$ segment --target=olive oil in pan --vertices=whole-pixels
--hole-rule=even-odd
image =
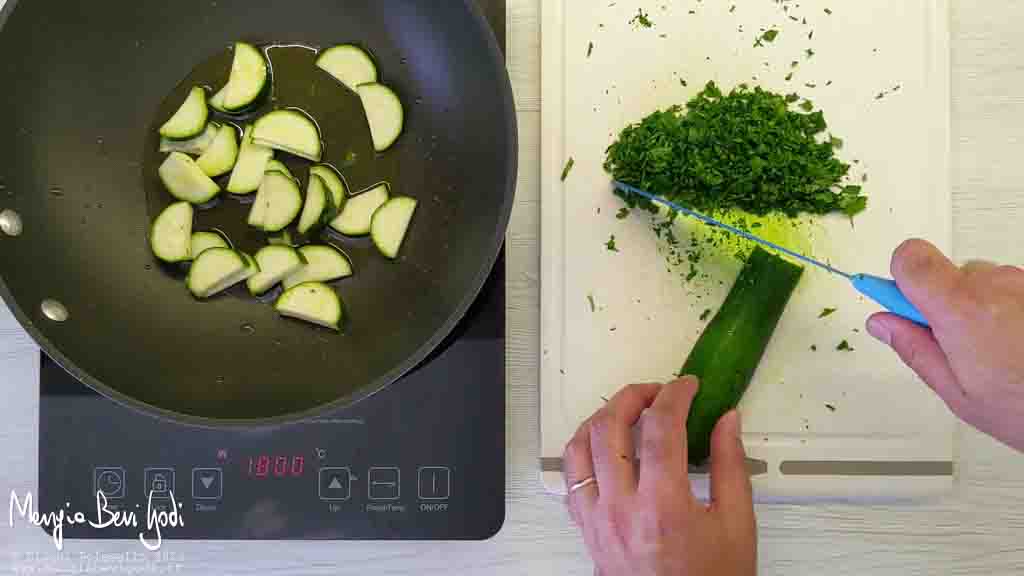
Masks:
[[[353,195],[382,181],[395,182],[399,176],[398,154],[376,154],[359,96],[315,65],[317,51],[310,47],[292,44],[269,44],[262,47],[271,68],[271,80],[268,93],[250,110],[238,115],[226,115],[211,109],[210,121],[234,124],[240,128],[274,109],[295,108],[309,115],[318,125],[324,145],[323,162],[335,166],[344,177]],[[156,173],[165,156],[160,153],[157,128],[173,114],[193,86],[209,87],[211,96],[226,84],[234,53],[228,48],[199,64],[168,96],[160,106],[148,130],[142,176],[151,220],[174,201],[164,188]],[[197,211],[195,230],[219,229],[225,232],[238,249],[251,253],[266,245],[268,235],[245,224],[254,194],[236,197],[224,191],[215,209]],[[277,151],[274,157],[285,164],[300,181],[304,192],[311,162]],[[216,179],[223,189],[230,178],[229,174]],[[180,274],[180,269],[174,267],[173,272]]]

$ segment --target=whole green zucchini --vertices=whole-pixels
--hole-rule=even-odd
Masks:
[[[701,465],[709,457],[711,432],[723,415],[737,406],[746,390],[782,315],[803,273],[803,268],[757,247],[751,255],[722,307],[700,337],[680,373],[700,378],[700,387],[691,407],[687,424],[689,460],[694,465]]]

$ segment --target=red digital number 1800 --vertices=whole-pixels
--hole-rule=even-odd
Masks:
[[[302,476],[304,469],[304,456],[287,456],[259,455],[248,458],[248,476],[256,478],[286,478],[290,477],[295,478]]]

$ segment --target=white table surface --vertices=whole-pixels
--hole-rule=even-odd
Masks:
[[[507,522],[497,538],[484,543],[282,543],[168,542],[160,553],[144,554],[138,542],[68,543],[62,560],[42,532],[22,524],[8,528],[6,499],[0,515],[0,573],[55,573],[55,569],[124,574],[244,574],[263,571],[284,574],[592,574],[592,568],[575,529],[569,524],[560,500],[544,494],[538,478],[539,232],[539,0],[510,0],[510,68],[518,103],[522,154],[519,187],[509,238],[508,275],[509,365]],[[1024,458],[971,431],[961,435],[959,491],[943,502],[913,507],[759,507],[761,573],[766,574],[902,574],[1024,574]],[[1024,264],[1024,53],[1019,23],[1024,21],[1024,3],[1011,0],[953,1],[953,119],[955,254],[959,260],[980,257]],[[0,496],[37,490],[37,349],[4,307],[0,306],[0,447]]]

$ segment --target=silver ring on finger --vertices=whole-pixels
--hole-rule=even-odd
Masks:
[[[595,477],[591,476],[570,486],[568,490],[568,494],[571,495],[580,490],[592,485],[596,485],[597,481]]]

